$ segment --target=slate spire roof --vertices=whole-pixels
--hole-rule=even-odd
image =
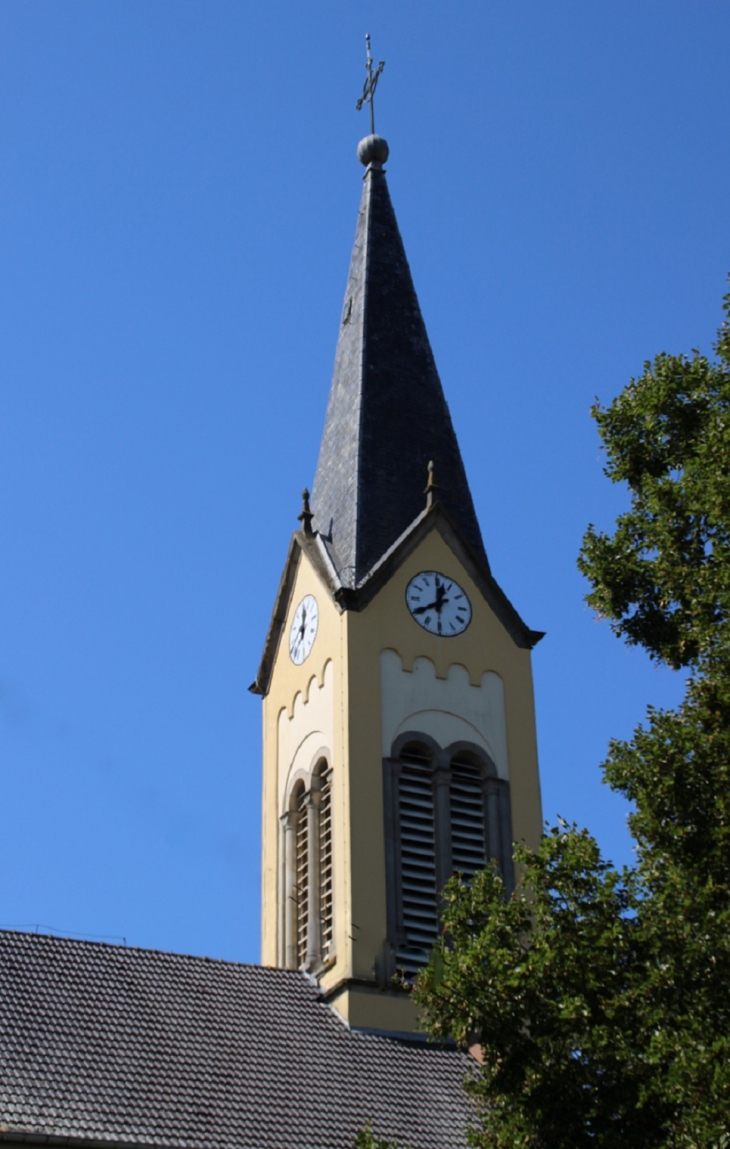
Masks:
[[[326,420],[312,496],[313,526],[326,541],[344,586],[357,587],[376,563],[424,509],[428,462],[434,460],[439,502],[467,544],[486,565],[486,557],[462,459],[416,295],[381,162],[389,155],[386,142],[372,135],[362,142],[357,154],[367,165],[341,322]]]

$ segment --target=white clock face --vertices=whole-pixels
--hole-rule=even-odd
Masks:
[[[447,637],[458,635],[466,629],[471,619],[471,605],[465,591],[461,588],[457,582],[449,577],[434,571],[422,572],[411,579],[406,590],[406,603],[411,614],[417,623],[431,633]]]
[[[316,637],[318,625],[318,607],[316,599],[311,595],[306,595],[297,607],[290,631],[289,640],[289,649],[291,658],[295,665],[301,665],[309,655]]]

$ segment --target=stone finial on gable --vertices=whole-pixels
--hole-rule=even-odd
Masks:
[[[311,512],[309,500],[310,496],[309,490],[305,487],[302,493],[302,509],[297,519],[302,523],[302,528],[304,535],[310,537],[313,535],[312,524],[313,513]]]
[[[432,459],[428,464],[428,476],[427,485],[424,492],[427,496],[426,503],[426,508],[430,509],[437,500],[438,485],[435,480],[434,473],[434,463]]]

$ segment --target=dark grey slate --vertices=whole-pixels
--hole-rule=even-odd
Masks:
[[[335,365],[312,499],[313,527],[329,540],[342,583],[354,588],[424,509],[428,461],[434,460],[438,497],[454,526],[486,564],[486,557],[462,459],[416,295],[383,170],[372,164],[366,171],[335,360]]]
[[[395,1138],[404,1149],[464,1149],[468,1107],[460,1084],[474,1063],[456,1051],[350,1030],[322,999],[316,985],[301,973],[39,935],[0,931],[0,1139],[57,1138],[118,1145],[178,1147],[188,1149],[349,1149],[358,1130],[370,1119],[379,1136]]]

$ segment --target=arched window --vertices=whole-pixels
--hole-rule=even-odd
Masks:
[[[447,879],[456,872],[468,880],[492,858],[498,863],[509,892],[512,888],[511,829],[508,782],[498,779],[495,766],[481,749],[460,743],[444,750],[424,736],[410,735],[397,740],[394,756],[385,762],[386,843],[388,858],[389,936],[396,969],[411,978],[425,963],[439,932],[440,893]]]
[[[296,908],[296,963],[298,969],[306,964],[309,920],[309,837],[307,807],[307,796],[302,783],[297,789],[295,802],[296,834],[295,892]]]
[[[334,947],[333,896],[333,856],[332,833],[331,773],[324,761],[320,769],[319,810],[319,903],[320,925],[320,959],[324,965],[332,955]]]
[[[291,792],[286,811],[282,819],[282,847],[284,902],[283,925],[283,963],[286,967],[316,971],[331,960],[334,952],[332,820],[331,815],[331,771],[325,759],[320,759],[307,780],[298,780]]]
[[[452,757],[449,791],[451,834],[451,870],[470,879],[477,870],[484,868],[486,861],[484,783],[484,766],[471,752],[462,752]]]
[[[398,817],[400,856],[399,875],[402,943],[399,947],[399,964],[410,973],[418,967],[432,946],[438,931],[436,834],[433,779],[434,760],[427,749],[417,744],[404,746],[401,753],[398,783]]]

